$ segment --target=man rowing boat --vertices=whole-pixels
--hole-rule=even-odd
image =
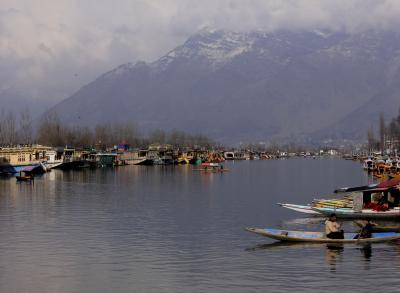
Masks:
[[[371,238],[372,237],[373,227],[377,225],[376,223],[372,222],[371,221],[369,218],[366,218],[360,231],[354,238],[355,239],[367,238]]]
[[[344,231],[340,229],[341,227],[341,225],[336,221],[337,219],[336,214],[331,214],[329,218],[327,219],[325,223],[325,227],[326,237],[332,239],[344,239]]]

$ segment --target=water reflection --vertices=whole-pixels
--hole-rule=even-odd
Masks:
[[[251,251],[272,250],[284,250],[289,248],[291,249],[295,249],[316,248],[320,248],[324,246],[325,246],[325,244],[317,243],[294,242],[276,241],[275,242],[262,244],[258,244],[254,246],[246,248],[245,247],[245,251],[251,252]]]
[[[230,292],[263,292],[267,283],[269,292],[299,291],[309,292],[316,288],[327,289],[337,285],[337,279],[332,278],[331,267],[340,278],[340,287],[345,291],[362,292],[364,288],[381,282],[391,284],[382,290],[398,287],[400,276],[400,245],[385,245],[366,247],[346,245],[343,250],[328,249],[325,244],[284,243],[263,241],[253,235],[242,230],[244,226],[267,227],[285,226],[289,229],[323,231],[323,219],[299,219],[299,214],[275,206],[277,202],[310,202],[317,194],[325,194],[340,186],[363,185],[366,178],[358,163],[339,160],[292,160],[225,163],[231,171],[224,174],[203,174],[193,170],[193,166],[155,167],[133,166],[64,172],[55,170],[37,179],[34,185],[16,183],[15,178],[0,180],[0,292],[85,292],[89,287],[91,292]],[[378,269],[380,274],[371,274],[359,282],[359,271]]]
[[[360,250],[362,253],[366,261],[370,261],[370,260],[372,256],[372,248],[371,244],[364,244],[360,249]]]
[[[312,243],[290,242],[277,241],[270,243],[258,244],[254,246],[245,249],[246,252],[273,251],[278,251],[282,252],[291,253],[291,252],[287,250],[296,250],[305,251],[311,249],[316,252],[320,251],[325,254],[325,261],[329,268],[331,272],[337,272],[337,265],[343,262],[345,249],[350,252],[357,251],[361,252],[363,259],[366,264],[364,267],[365,271],[370,269],[369,263],[372,257],[372,245],[368,243],[354,246],[355,245],[336,244]],[[396,250],[398,249],[398,245],[391,247]],[[346,258],[353,258],[350,253]]]
[[[326,261],[329,266],[331,271],[334,272],[336,271],[336,267],[337,263],[341,261],[342,254],[344,250],[344,248],[343,244],[327,244],[326,247],[326,252],[325,257],[326,255]]]

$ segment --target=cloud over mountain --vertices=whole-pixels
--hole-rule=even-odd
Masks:
[[[320,1],[316,0],[280,1],[251,0],[247,1],[233,0],[212,1],[172,0],[147,1],[139,0],[123,0],[116,2],[105,0],[62,0],[56,1],[2,0],[0,6],[0,100],[3,91],[10,92],[13,88],[31,90],[32,98],[57,101],[68,96],[101,73],[120,64],[141,60],[152,61],[172,49],[201,28],[208,27],[233,31],[251,31],[258,29],[270,32],[283,29],[299,31],[304,30],[327,29],[332,31],[357,32],[368,30],[395,29],[400,25],[400,2],[393,0],[376,1],[368,0],[358,0]]]

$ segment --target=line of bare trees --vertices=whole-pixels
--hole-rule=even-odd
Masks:
[[[10,111],[7,112],[3,109],[0,113],[0,145],[26,144],[31,144],[33,139],[32,132],[32,118],[29,109],[26,109],[20,112],[19,115],[15,115],[14,112]]]
[[[33,122],[29,110],[24,110],[17,116],[12,112],[1,111],[0,116],[0,145],[30,144],[35,143],[52,146],[63,146],[68,145],[78,147],[92,147],[99,145],[110,147],[117,144],[125,143],[135,147],[145,147],[153,143],[164,144],[170,144],[176,147],[212,147],[216,145],[215,141],[203,135],[193,135],[177,130],[168,131],[160,130],[156,130],[147,135],[143,135],[136,124],[131,122],[119,122],[98,124],[93,127],[79,126],[69,126],[62,122],[57,113],[50,113],[44,116],[39,123],[37,131],[34,130],[32,124]]]
[[[378,150],[383,151],[389,149],[392,151],[396,150],[400,150],[400,108],[397,117],[393,118],[388,124],[385,122],[385,118],[383,113],[380,114],[379,121],[379,137],[377,140],[374,136],[373,128],[368,129],[367,138],[368,136],[368,147],[370,151]]]

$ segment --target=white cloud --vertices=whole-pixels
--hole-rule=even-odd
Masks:
[[[208,26],[219,28],[237,30],[263,29],[268,30],[283,29],[305,29],[326,28],[336,30],[356,31],[373,28],[378,29],[396,28],[400,23],[400,1],[394,0],[379,1],[369,0],[246,0],[116,0],[2,0],[0,6],[0,88],[19,87],[30,88],[43,98],[58,99],[70,95],[81,86],[102,73],[122,63],[143,60],[151,61],[167,52],[201,27]]]

